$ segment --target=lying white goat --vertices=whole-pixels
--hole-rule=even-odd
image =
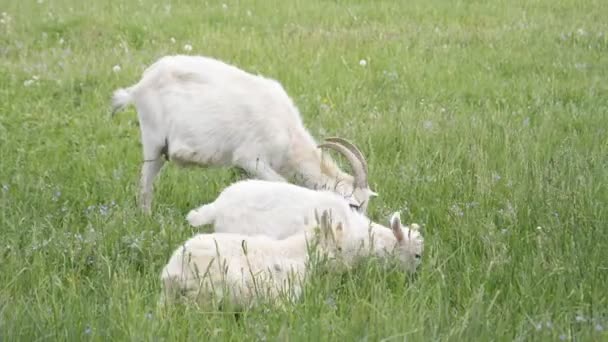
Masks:
[[[406,238],[398,216],[392,217],[392,239],[387,239],[386,234],[380,234],[374,238],[369,235],[359,240],[360,244],[355,244],[347,237],[349,233],[339,221],[335,227],[330,222],[338,222],[333,218],[329,221],[327,211],[322,216],[319,234],[311,234],[315,229],[301,231],[283,240],[279,240],[261,235],[251,236],[233,233],[198,234],[189,240],[175,251],[161,273],[162,290],[161,299],[164,303],[170,303],[181,295],[213,310],[219,302],[240,308],[251,305],[258,299],[273,300],[281,297],[291,301],[300,297],[302,286],[311,267],[310,259],[313,255],[324,258],[331,263],[339,263],[338,267],[351,266],[367,255],[389,253],[399,248]],[[418,232],[405,228],[408,236],[414,237],[418,241],[414,245],[421,247],[422,241]],[[415,264],[408,269],[415,270]]]
[[[177,55],[163,57],[147,68],[139,82],[127,88],[115,90],[112,101],[114,113],[132,103],[136,105],[140,126],[144,160],[142,168],[140,191],[140,205],[145,212],[151,213],[154,180],[164,164],[163,156],[181,165],[194,164],[204,166],[237,166],[256,178],[273,181],[284,181],[291,179],[306,187],[316,189],[322,188],[334,191],[346,198],[361,211],[365,212],[370,198],[378,195],[368,187],[366,162],[358,149],[343,139],[333,138],[319,146],[304,126],[298,110],[279,82],[246,72],[236,67],[210,57]],[[321,154],[319,147],[332,148],[343,154],[350,162],[354,177],[342,171],[329,156]]]
[[[334,230],[325,211],[319,226],[323,232],[310,230],[301,232],[283,240],[278,240],[263,236],[247,236],[239,234],[227,233],[198,234],[187,241],[175,251],[161,273],[162,290],[161,300],[164,304],[171,303],[180,296],[198,303],[199,305],[212,308],[218,304],[231,305],[241,308],[250,305],[258,299],[272,300],[282,296],[289,300],[297,299],[301,293],[301,287],[307,273],[309,257],[314,255],[327,257],[333,253],[332,239],[326,239]],[[335,232],[339,233],[343,227],[339,223]]]
[[[214,202],[206,204],[189,212],[187,216],[188,222],[195,227],[207,224],[213,224],[215,232],[240,234],[249,236],[263,235],[278,239],[283,239],[306,230],[315,225],[315,212],[330,211],[333,219],[344,224],[344,238],[342,242],[345,253],[354,253],[357,246],[362,246],[381,258],[390,252],[396,252],[399,260],[407,271],[414,272],[419,264],[423,250],[423,238],[418,229],[418,225],[412,223],[412,229],[402,229],[398,211],[391,216],[389,228],[373,222],[363,214],[351,209],[346,201],[341,196],[329,191],[317,191],[291,184],[258,180],[245,180],[234,183],[223,190]],[[373,246],[370,246],[370,234],[373,239]]]

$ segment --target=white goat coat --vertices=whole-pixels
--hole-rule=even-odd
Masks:
[[[264,236],[249,236],[223,233],[197,234],[175,250],[161,274],[162,288],[161,300],[169,304],[180,295],[196,302],[200,305],[211,309],[216,308],[219,303],[231,305],[237,308],[247,307],[258,301],[272,301],[281,298],[291,301],[299,298],[308,271],[310,252],[328,255],[332,254],[331,245],[324,243],[321,249],[316,243],[315,234],[302,232],[283,240],[277,240]]]
[[[193,164],[203,166],[237,166],[256,178],[284,182],[293,178],[308,188],[327,187],[350,199],[364,211],[371,196],[376,196],[369,188],[354,188],[353,177],[341,171],[328,155],[322,155],[314,139],[304,126],[298,110],[279,82],[269,78],[251,74],[231,65],[209,57],[176,55],[163,57],[146,69],[140,81],[133,86],[115,91],[113,98],[114,112],[132,103],[136,105],[140,124],[144,158],[140,189],[140,199],[142,207],[146,212],[151,212],[153,182],[164,163],[163,154],[176,163],[183,165]]]
[[[373,222],[364,215],[350,208],[349,204],[341,196],[329,191],[317,191],[287,183],[281,183],[258,180],[244,180],[232,184],[223,190],[214,202],[206,204],[189,212],[187,216],[188,222],[195,227],[207,224],[212,224],[216,232],[231,233],[253,236],[263,235],[278,239],[283,239],[310,229],[317,225],[315,217],[325,211],[329,211],[333,222],[344,224],[344,233],[340,241],[342,249],[349,259],[355,258],[362,248],[373,254],[382,257],[396,249],[398,257],[407,271],[414,272],[420,263],[420,258],[423,251],[423,238],[416,225],[412,227],[402,226],[397,212],[390,220],[391,228]],[[402,231],[403,239],[398,244],[395,235],[395,230]],[[370,233],[373,237],[373,247],[370,239]]]
[[[187,219],[191,225],[196,227],[207,224],[213,224],[215,232],[249,235],[264,235],[278,239],[283,239],[316,225],[315,212],[320,215],[323,210],[329,210],[334,221],[341,222],[347,227],[357,226],[361,230],[365,230],[370,226],[371,222],[368,218],[354,211],[342,197],[332,192],[321,190],[317,191],[287,183],[270,182],[259,180],[244,180],[232,184],[224,189],[214,201],[188,212]]]

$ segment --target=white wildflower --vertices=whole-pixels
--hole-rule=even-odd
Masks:
[[[117,73],[121,71],[121,69],[120,65],[114,65],[112,69],[113,71],[113,72]]]
[[[361,59],[359,62],[360,66],[366,67],[365,66],[367,65],[367,61],[365,59]]]
[[[222,9],[227,10],[228,7],[227,4],[223,3],[222,5]]]
[[[184,50],[188,52],[191,51],[192,51],[192,46],[189,44],[185,44],[183,48]]]
[[[176,43],[176,39],[173,37],[171,37],[170,40],[171,43],[175,44]]]
[[[26,87],[28,87],[32,85],[35,81],[31,79],[27,79],[29,80],[24,81],[23,85]]]

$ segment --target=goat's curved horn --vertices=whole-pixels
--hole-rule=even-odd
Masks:
[[[363,164],[357,156],[344,146],[340,144],[333,142],[329,142],[318,145],[319,148],[328,148],[333,149],[341,154],[346,157],[350,164],[353,170],[355,182],[355,187],[361,188],[365,188],[368,186],[367,179],[367,174]]]
[[[365,158],[360,150],[351,142],[343,138],[337,137],[330,137],[325,139],[326,140],[324,141],[337,143],[342,145],[349,149],[360,161],[364,170],[367,175],[368,173],[368,166]]]

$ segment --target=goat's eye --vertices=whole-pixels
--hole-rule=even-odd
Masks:
[[[421,259],[421,255],[419,254],[415,254],[415,258],[417,259]]]
[[[359,210],[360,208],[361,207],[354,204],[349,204],[350,208],[352,209]]]

